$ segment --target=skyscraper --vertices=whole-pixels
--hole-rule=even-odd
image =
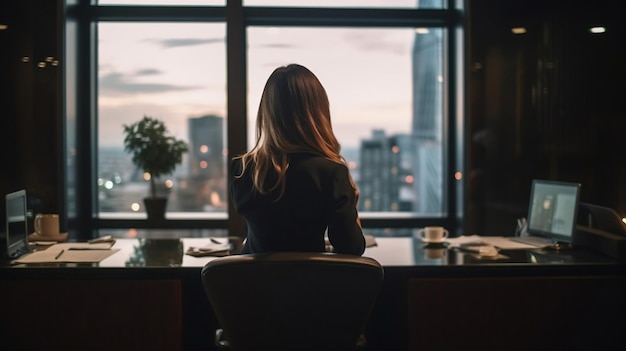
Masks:
[[[414,186],[414,191],[416,195],[415,211],[421,214],[434,214],[443,212],[443,149],[442,145],[443,131],[442,127],[443,113],[442,105],[443,99],[443,50],[442,29],[425,28],[416,30],[413,52],[413,112],[412,137],[416,151],[412,172],[415,177]],[[428,6],[433,0],[420,1],[420,5]]]
[[[202,211],[214,209],[224,210],[226,198],[226,181],[224,143],[224,118],[214,115],[207,115],[200,117],[188,119],[189,133],[189,144],[188,165],[189,169],[187,178],[181,181],[181,188],[177,195],[183,210]]]
[[[359,209],[366,211],[410,211],[421,214],[435,214],[442,213],[444,209],[442,128],[443,112],[442,104],[443,100],[443,62],[442,33],[440,29],[425,28],[416,30],[413,51],[413,108],[412,127],[409,135],[399,135],[386,136],[384,130],[375,130],[371,138],[361,141],[359,169],[359,185],[361,196]]]
[[[190,149],[189,154],[189,178],[201,178],[206,179],[220,177],[224,177],[224,127],[223,118],[215,115],[207,115],[200,117],[188,119]]]

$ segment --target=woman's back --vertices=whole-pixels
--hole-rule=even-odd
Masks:
[[[251,150],[234,159],[231,165],[232,180],[231,185],[232,199],[236,209],[245,219],[248,227],[246,243],[242,253],[252,253],[278,251],[303,251],[316,252],[325,251],[325,231],[335,252],[360,255],[364,252],[365,243],[357,211],[358,190],[340,153],[340,145],[332,130],[329,102],[325,89],[315,75],[305,67],[295,64],[276,68],[266,82],[259,105],[256,124],[256,144]]]
[[[254,190],[251,174],[253,169],[247,169],[243,176],[239,178],[235,177],[231,190],[235,207],[245,219],[248,227],[247,240],[243,252],[294,251],[304,251],[317,252],[325,250],[324,236],[327,228],[329,238],[336,252],[362,255],[364,248],[363,232],[357,222],[357,217],[355,193],[348,180],[349,174],[346,166],[312,154],[299,153],[291,155],[288,169],[286,173],[285,191],[277,201],[274,193],[263,195]],[[241,174],[241,159],[235,159],[232,164],[233,174]]]

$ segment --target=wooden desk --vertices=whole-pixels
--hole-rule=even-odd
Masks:
[[[454,250],[439,251],[425,247],[422,243],[410,238],[377,238],[380,246],[366,250],[366,254],[378,259],[385,268],[385,283],[368,328],[368,337],[372,348],[378,350],[496,350],[508,349],[523,350],[611,350],[622,342],[622,335],[626,322],[626,264],[583,250],[556,252],[537,249],[500,251],[509,259],[496,261],[478,260],[467,254]]]
[[[412,238],[377,238],[378,246],[366,249],[365,255],[377,259],[385,267],[385,281],[366,332],[369,343],[366,350],[455,350],[462,349],[501,350],[504,345],[515,345],[514,349],[573,349],[593,345],[590,349],[610,349],[621,342],[621,332],[626,326],[626,264],[583,251],[557,253],[526,250],[506,252],[510,259],[503,261],[478,261],[458,251],[445,251],[440,258]],[[78,349],[90,344],[90,349],[213,350],[213,332],[218,326],[204,293],[200,278],[200,269],[212,257],[196,258],[183,254],[188,246],[201,246],[208,238],[183,239],[119,239],[115,246],[121,250],[96,266],[41,265],[28,267],[3,265],[0,269],[0,301],[15,301],[1,313],[0,326],[3,340],[23,339],[37,349]]]

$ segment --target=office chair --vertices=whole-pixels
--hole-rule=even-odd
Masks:
[[[233,351],[268,350],[276,351],[281,350],[355,350],[359,348],[357,341],[363,340],[362,334],[382,284],[384,274],[382,266],[372,258],[330,253],[284,253],[273,253],[238,255],[218,258],[207,263],[202,270],[202,280],[204,288],[221,328],[216,331],[216,345]]]

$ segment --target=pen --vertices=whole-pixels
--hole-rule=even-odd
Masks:
[[[210,241],[213,243],[217,244],[221,244],[221,242],[213,238],[210,238]]]
[[[61,250],[55,257],[55,261],[56,260],[64,253],[65,249]]]

